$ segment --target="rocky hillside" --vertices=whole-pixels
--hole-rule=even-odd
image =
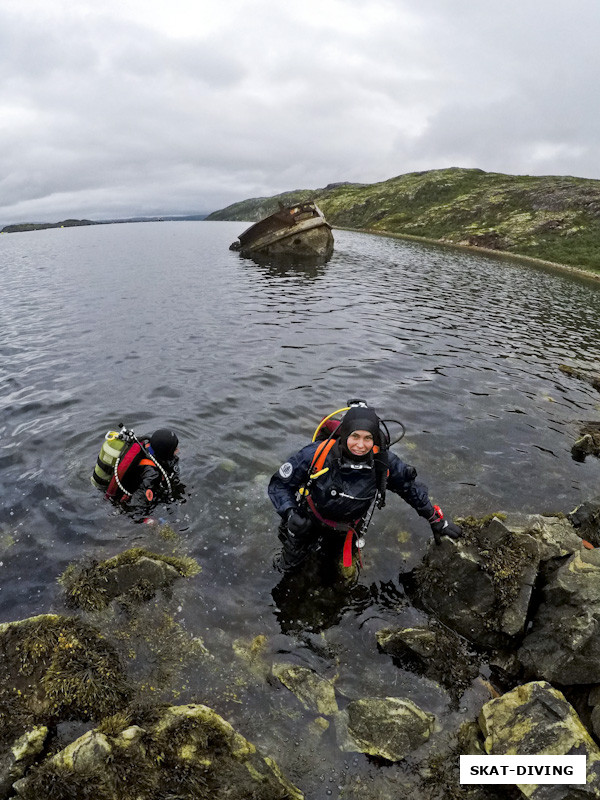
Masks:
[[[207,220],[258,220],[276,210],[279,201],[287,204],[313,198],[333,226],[421,237],[442,242],[488,248],[573,266],[600,273],[600,181],[564,176],[514,176],[473,169],[450,168],[405,174],[376,184],[332,184],[322,189],[292,191],[268,198],[256,198],[237,203],[208,216]]]

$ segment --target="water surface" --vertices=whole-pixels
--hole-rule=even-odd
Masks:
[[[277,659],[307,665],[333,678],[343,701],[369,695],[407,696],[447,724],[460,713],[439,686],[393,666],[389,657],[377,652],[374,635],[380,627],[425,619],[406,600],[397,576],[419,562],[430,540],[429,527],[394,495],[370,527],[361,584],[344,599],[325,597],[318,615],[304,602],[284,625],[271,593],[280,578],[271,566],[277,547],[277,519],[265,493],[269,476],[289,454],[308,442],[319,419],[354,397],[365,397],[384,417],[401,419],[408,432],[395,451],[415,467],[449,515],[483,515],[494,511],[565,512],[598,493],[600,461],[573,462],[569,453],[580,421],[600,417],[600,397],[592,388],[559,372],[558,364],[589,365],[600,337],[600,289],[594,282],[476,254],[338,230],[334,256],[325,266],[297,269],[257,264],[227,250],[244,223],[166,222],[49,230],[0,236],[0,498],[0,622],[63,608],[56,578],[74,558],[107,557],[132,544],[156,546],[151,531],[116,513],[92,488],[88,480],[105,432],[123,421],[141,434],[166,425],[180,436],[182,473],[187,489],[184,503],[158,510],[179,535],[178,547],[201,562],[202,574],[176,589],[177,619],[191,635],[202,636],[215,661],[190,670],[178,701],[199,700],[210,704],[278,761],[310,798],[331,797],[361,777],[376,786],[394,779],[401,766],[382,770],[362,756],[339,753],[332,726],[319,740],[306,727],[313,718],[290,693],[269,683],[261,671]],[[231,655],[235,640],[266,636],[261,668],[251,673]],[[475,689],[462,702],[466,717],[480,698]]]

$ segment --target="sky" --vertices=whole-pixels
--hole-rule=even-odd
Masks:
[[[600,110],[598,105],[600,4],[597,0],[304,0],[295,3],[267,0],[0,0],[0,224],[80,218],[100,219],[209,212],[244,199],[345,181],[372,183],[410,172],[449,167],[472,167],[511,174],[568,175],[600,179]]]

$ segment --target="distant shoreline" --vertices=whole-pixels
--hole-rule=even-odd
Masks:
[[[425,237],[363,228],[354,228],[336,225],[333,229],[411,241],[474,253],[480,253],[506,260],[515,260],[527,264],[541,267],[547,270],[571,274],[600,282],[600,272],[572,266],[556,262],[494,249],[471,245],[462,244]],[[69,219],[54,223],[22,223],[7,225],[0,230],[0,234],[83,226],[149,222],[176,221],[204,221],[208,215],[198,215],[184,216],[170,216],[147,218],[133,218],[98,221]]]
[[[168,215],[152,217],[139,217],[96,221],[84,219],[68,219],[53,223],[15,223],[4,226],[0,231],[2,233],[30,232],[40,230],[54,229],[100,225],[134,223],[173,221],[203,221],[209,214],[194,214],[192,215]]]
[[[337,226],[333,226],[333,230],[342,230],[354,232],[418,242],[447,248],[456,249],[476,254],[481,253],[505,260],[516,260],[531,265],[536,265],[551,271],[566,272],[590,279],[596,282],[600,282],[600,272],[572,266],[551,261],[494,249],[470,245],[466,245],[430,238],[384,231]]]

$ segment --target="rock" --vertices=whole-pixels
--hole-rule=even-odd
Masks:
[[[478,663],[473,654],[467,651],[465,644],[458,635],[436,623],[432,623],[428,626],[405,628],[386,628],[377,632],[376,637],[379,648],[393,657],[401,667],[414,670],[440,683],[447,688],[455,695],[460,696],[479,673]]]
[[[435,716],[422,710],[410,700],[396,697],[364,698],[351,702],[346,709],[336,716],[336,730],[339,746],[343,751],[364,753],[392,761],[400,761],[428,740],[434,728]]]
[[[580,549],[581,539],[569,518],[553,516],[509,514],[504,521],[505,526],[514,533],[529,535],[538,542],[540,560],[545,561],[570,555]]]
[[[299,666],[281,663],[275,663],[272,668],[273,675],[280,680],[282,684],[295,694],[306,709],[315,711],[320,714],[332,715],[338,712],[338,707],[333,686],[331,682],[319,676],[310,669]]]
[[[111,727],[109,722],[85,735],[33,770],[15,785],[18,797],[31,800],[47,797],[49,785],[57,797],[98,797],[104,800],[121,800],[125,797],[165,797],[192,798],[209,797],[213,800],[246,800],[250,797],[260,800],[302,800],[303,794],[284,778],[274,761],[257,753],[256,748],[215,712],[204,705],[169,706],[146,713],[148,718]]]
[[[578,462],[584,462],[586,457],[590,454],[600,458],[600,422],[590,422],[582,425],[579,431],[579,438],[576,440],[571,449],[571,455],[573,459]]]
[[[600,546],[600,500],[593,500],[585,502],[576,508],[569,514],[568,518],[581,538],[588,541],[595,546]]]
[[[511,531],[494,517],[484,528],[466,528],[463,539],[454,540],[444,537],[441,544],[430,547],[422,565],[415,570],[415,579],[422,602],[446,625],[467,639],[480,645],[496,647],[505,646],[524,631],[529,603],[539,564],[539,546],[532,536]]]
[[[267,642],[267,638],[264,634],[260,634],[249,640],[241,639],[237,639],[232,643],[232,647],[237,657],[244,661],[252,673],[265,679],[269,672],[269,667],[265,659],[265,651]]]
[[[43,749],[49,729],[42,725],[31,727],[0,755],[0,799],[4,800],[10,795],[13,784],[20,779],[36,760]]]
[[[103,562],[93,562],[88,566],[70,565],[59,580],[65,588],[68,605],[88,610],[104,609],[114,598],[121,597],[138,600],[150,599],[158,589],[169,588],[178,577],[188,577],[199,572],[199,566],[193,559],[164,556],[147,551],[141,548],[133,548]]]
[[[534,618],[531,632],[526,636],[518,653],[519,659],[532,676],[565,685],[600,683],[600,550],[588,550],[583,547],[554,573],[542,592],[541,603]]]
[[[524,795],[532,800],[542,800],[546,798],[554,800],[600,797],[600,750],[586,730],[574,710],[561,693],[546,682],[538,681],[517,687],[499,698],[490,701],[484,705],[478,721],[485,738],[484,746],[487,755],[567,755],[578,754],[587,756],[587,784],[579,786],[522,784],[518,786]]]
[[[119,657],[113,648],[97,631],[75,619],[54,615],[42,615],[0,625],[0,709],[2,719],[10,723],[15,719],[23,719],[24,723],[21,733],[32,723],[78,719],[85,720],[99,718],[126,704],[131,694]]]

